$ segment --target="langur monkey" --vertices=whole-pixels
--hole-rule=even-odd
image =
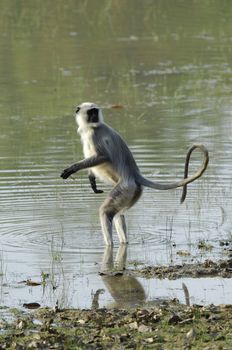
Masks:
[[[189,150],[186,158],[184,179],[176,182],[164,184],[150,181],[142,176],[131,152],[125,142],[118,133],[103,121],[103,117],[101,109],[94,103],[85,102],[78,106],[76,110],[76,121],[78,125],[78,131],[80,135],[83,146],[84,159],[72,165],[64,170],[61,175],[62,179],[67,179],[71,175],[76,172],[83,169],[89,169],[89,180],[92,188],[95,193],[102,193],[103,191],[97,189],[96,181],[96,177],[105,182],[113,184],[113,188],[101,206],[99,212],[102,231],[104,239],[106,245],[113,245],[112,234],[112,224],[114,223],[119,239],[120,243],[127,243],[126,223],[125,222],[124,212],[135,204],[141,196],[144,186],[160,190],[165,190],[183,187],[181,202],[184,202],[187,192],[187,185],[201,176],[207,168],[209,158],[207,149],[203,145],[199,144],[193,145]],[[204,155],[203,163],[195,174],[188,177],[188,166],[191,154],[196,148],[200,149]]]

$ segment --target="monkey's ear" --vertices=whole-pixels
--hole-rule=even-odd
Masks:
[[[92,123],[98,123],[99,121],[99,110],[96,108],[91,108],[93,109],[89,109],[87,112],[87,117],[88,115],[87,122]]]

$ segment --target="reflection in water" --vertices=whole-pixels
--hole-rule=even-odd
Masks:
[[[120,307],[129,307],[143,304],[146,298],[145,292],[142,286],[138,280],[134,277],[124,273],[127,256],[127,245],[121,244],[118,249],[116,257],[114,263],[113,258],[113,248],[110,246],[106,246],[103,256],[102,266],[101,273],[102,279],[105,285],[113,298],[115,302],[115,306]]]
[[[190,306],[190,298],[189,291],[185,283],[182,283],[182,287],[184,292],[185,300],[186,305],[189,306]]]
[[[97,289],[97,290],[93,295],[91,307],[91,309],[98,309],[99,307],[99,296],[105,292],[105,290],[103,289]]]

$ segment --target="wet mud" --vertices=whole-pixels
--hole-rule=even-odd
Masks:
[[[188,289],[183,282],[182,286],[185,296],[185,304],[181,304],[177,299],[156,301],[156,303],[146,303],[143,297],[138,307],[99,308],[99,296],[102,290],[96,292],[90,309],[61,309],[57,302],[53,308],[40,308],[39,304],[34,307],[25,307],[25,311],[14,309],[1,308],[0,331],[0,349],[88,349],[150,349],[169,350],[173,349],[175,343],[175,349],[202,349],[206,350],[215,349],[232,349],[232,305],[191,305]],[[104,278],[109,279],[108,284],[112,287],[112,280],[118,283],[118,278],[134,278],[138,275],[148,278],[154,277],[174,279],[189,276],[198,278],[208,276],[221,276],[225,278],[230,278],[232,273],[232,258],[214,262],[210,260],[206,260],[202,263],[185,264],[172,266],[149,266],[132,270],[110,270],[100,273]]]
[[[215,262],[209,259],[202,263],[196,262],[191,264],[187,263],[180,264],[171,266],[148,266],[137,269],[131,271],[138,276],[141,276],[147,278],[154,278],[165,279],[163,278],[172,279],[176,279],[186,277],[193,277],[197,278],[204,277],[212,277],[219,276],[225,278],[232,278],[232,259],[224,260],[220,260]]]

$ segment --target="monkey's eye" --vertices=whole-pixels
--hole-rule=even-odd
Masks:
[[[76,109],[76,113],[78,113],[80,111],[80,107],[77,107]]]

